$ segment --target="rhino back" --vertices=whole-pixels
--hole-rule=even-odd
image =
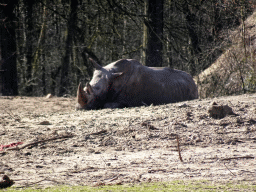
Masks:
[[[128,82],[123,88],[120,93],[118,99],[117,97],[118,102],[123,103],[128,106],[139,106],[145,104],[149,105],[152,104],[158,105],[159,104],[163,104],[194,99],[198,98],[197,88],[191,76],[185,72],[168,68],[151,68],[140,65],[136,65],[132,73]]]

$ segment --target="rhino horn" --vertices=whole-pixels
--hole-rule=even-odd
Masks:
[[[86,84],[87,92],[89,95],[93,94],[93,90],[90,84],[88,83]]]
[[[83,90],[81,82],[80,83],[78,87],[77,94],[77,99],[79,106],[79,108],[83,108],[81,109],[85,108],[85,107],[87,103],[87,96],[84,90]]]
[[[92,62],[92,63],[94,67],[98,70],[102,69],[102,66],[97,63],[96,61],[91,58],[88,59]]]

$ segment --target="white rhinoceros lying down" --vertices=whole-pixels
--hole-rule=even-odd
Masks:
[[[155,105],[171,103],[188,100],[197,99],[198,97],[198,92],[197,87],[191,75],[183,71],[172,69],[167,67],[163,68],[150,67],[144,66],[135,60],[129,59],[123,59],[112,63],[103,67],[96,63],[95,61],[91,60],[96,68],[92,79],[83,90],[81,84],[79,85],[77,93],[78,102],[75,109],[90,109],[113,108],[133,107],[138,106],[154,104]]]

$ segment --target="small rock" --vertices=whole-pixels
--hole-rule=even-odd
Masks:
[[[10,179],[7,175],[4,175],[1,181],[0,182],[0,189],[6,188],[12,186],[14,183],[14,181]]]
[[[50,125],[52,124],[48,121],[43,121],[38,124],[42,125]]]
[[[180,108],[190,107],[185,103],[178,105],[179,109]]]
[[[118,146],[120,147],[116,147],[115,150],[116,151],[122,151],[123,150],[122,147]]]
[[[227,105],[221,106],[223,105],[219,105],[215,102],[213,102],[211,107],[209,108],[208,112],[210,117],[217,119],[219,119],[223,118],[227,115],[238,115],[234,113],[232,109],[232,108]]]
[[[45,167],[41,165],[37,165],[34,167],[39,168],[43,168]]]
[[[187,111],[186,116],[189,117],[193,116],[192,113],[193,112],[188,112]]]
[[[32,154],[29,152],[24,153],[25,156],[28,156]]]
[[[88,153],[94,153],[95,151],[95,149],[91,148],[89,148],[87,149]]]

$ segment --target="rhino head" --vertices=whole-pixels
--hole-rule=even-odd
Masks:
[[[92,109],[103,108],[109,98],[107,98],[109,92],[110,86],[114,79],[121,76],[123,74],[122,72],[116,73],[110,71],[101,66],[93,60],[91,59],[89,60],[92,62],[95,69],[92,80],[89,82],[83,90],[81,83],[79,84],[77,92],[77,103],[76,108],[77,110],[82,109]]]
[[[92,88],[88,82],[86,86],[83,90],[82,86],[81,81],[78,87],[77,94],[77,99],[76,110],[86,109],[87,103],[89,103],[93,98],[93,94],[94,96]]]

